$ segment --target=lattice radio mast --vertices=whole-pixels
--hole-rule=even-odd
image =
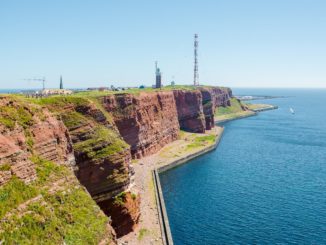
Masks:
[[[198,34],[195,34],[194,37],[194,86],[198,86],[199,85],[199,81],[198,66]]]

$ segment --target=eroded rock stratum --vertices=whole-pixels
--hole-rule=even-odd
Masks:
[[[220,106],[229,106],[232,93],[230,89],[214,87],[202,87],[197,89],[178,89],[135,93],[111,94],[95,96],[75,95],[67,97],[52,97],[41,99],[28,99],[23,97],[7,96],[0,98],[0,232],[0,240],[21,243],[28,240],[36,243],[46,243],[50,239],[59,243],[72,243],[77,239],[91,243],[115,243],[115,236],[122,236],[133,230],[140,219],[139,204],[141,200],[133,183],[133,171],[131,158],[140,158],[157,152],[165,145],[177,139],[181,129],[191,132],[202,133],[214,126],[214,112]],[[112,218],[110,223],[107,215]]]

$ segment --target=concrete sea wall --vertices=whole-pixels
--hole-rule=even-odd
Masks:
[[[223,128],[220,134],[216,137],[215,143],[199,151],[172,162],[166,165],[154,169],[152,173],[153,177],[155,194],[158,211],[161,230],[163,243],[165,245],[173,245],[173,240],[170,227],[167,213],[165,205],[164,198],[161,186],[159,175],[161,173],[176,167],[186,163],[191,160],[216,149],[221,139],[223,134],[224,128]]]

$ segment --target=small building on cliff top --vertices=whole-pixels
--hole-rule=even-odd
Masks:
[[[45,95],[69,95],[73,93],[71,90],[63,89],[45,89],[41,91],[40,90],[40,94]]]

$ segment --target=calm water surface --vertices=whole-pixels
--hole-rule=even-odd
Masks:
[[[176,245],[185,244],[326,244],[326,90],[234,90],[236,94],[249,95],[287,95],[292,97],[260,101],[264,103],[271,103],[279,106],[278,110],[264,112],[254,117],[226,123],[223,137],[218,149],[179,167],[166,172],[160,175],[166,205],[174,241]],[[293,116],[289,111],[290,106],[297,112]]]

